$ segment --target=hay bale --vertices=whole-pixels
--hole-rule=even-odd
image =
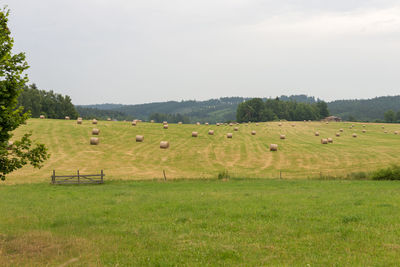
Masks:
[[[364,129],[361,131],[364,133],[366,133],[366,130]]]
[[[340,133],[338,131],[336,134],[336,137],[340,137]]]
[[[200,122],[197,122],[196,125],[200,125]]]
[[[355,134],[354,132],[352,135],[353,138],[356,138],[357,136],[356,132]]]
[[[254,131],[251,131],[251,135],[256,135],[256,131],[252,130]]]
[[[165,149],[169,148],[169,142],[167,141],[161,141],[160,143],[160,147],[161,149]]]
[[[44,115],[40,115],[40,119],[45,119],[45,116]]]
[[[111,118],[107,118],[107,121],[111,121]]]
[[[233,123],[229,123],[229,126],[233,126]]]
[[[315,136],[319,136],[320,135],[319,132],[315,132]]]
[[[227,133],[227,138],[232,138],[233,136],[233,134],[231,133]]]
[[[182,125],[182,122],[178,122],[178,125]]]
[[[205,125],[208,126],[209,124],[210,123],[206,122]]]
[[[333,139],[331,138],[327,138],[328,143],[333,143]]]
[[[169,123],[167,121],[163,121],[163,125],[165,125]]]
[[[295,127],[295,124],[290,125],[293,127]]]
[[[216,123],[216,126],[220,126],[220,123]]]
[[[286,139],[286,136],[284,135],[280,135],[280,139],[282,139],[282,140]]]
[[[131,126],[136,126],[137,124],[138,123],[134,120],[134,122],[133,120],[131,124],[133,125]]]
[[[321,139],[321,144],[328,144],[328,139],[324,138]]]
[[[83,120],[82,117],[78,117],[77,121],[78,120]]]
[[[395,131],[394,134],[397,135],[398,135],[398,131]]]
[[[78,124],[82,124],[82,120],[79,120],[78,118],[77,123]]]
[[[257,123],[254,125],[259,126],[259,124]]]
[[[343,132],[343,129],[338,130],[341,132]]]
[[[90,140],[90,145],[98,145],[99,143],[99,138],[95,137],[91,137]]]
[[[192,132],[192,137],[198,137],[198,132]]]
[[[367,125],[362,125],[363,128],[367,127],[365,126]]]
[[[214,130],[209,130],[208,133],[210,135],[214,135]]]
[[[278,149],[278,145],[276,144],[270,144],[270,151],[277,151]]]
[[[383,129],[386,127],[384,126],[380,127]]]
[[[92,122],[92,124],[97,124],[99,122],[95,119],[93,119]]]
[[[279,123],[278,126],[282,126],[282,123]]]
[[[143,142],[144,140],[144,136],[142,135],[136,135],[136,142]]]
[[[99,129],[95,128],[93,129],[92,130],[92,135],[99,135],[100,131]]]
[[[12,150],[14,143],[13,141],[8,141],[7,146],[7,150]]]
[[[238,131],[240,129],[238,127],[234,127],[234,131]]]
[[[387,134],[388,133],[385,129],[384,133]]]
[[[154,123],[154,120],[151,120],[150,123]]]
[[[164,124],[166,125],[163,125],[163,129],[168,129],[168,124]]]
[[[70,117],[69,116],[65,116],[65,120],[70,120]]]

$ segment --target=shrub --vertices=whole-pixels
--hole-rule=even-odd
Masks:
[[[373,180],[400,180],[400,166],[398,165],[392,165],[390,167],[373,172],[372,177]]]

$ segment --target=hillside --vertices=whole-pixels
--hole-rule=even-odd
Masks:
[[[199,121],[203,123],[208,122],[212,123],[228,121],[236,119],[236,113],[238,105],[244,101],[248,100],[251,98],[235,97],[224,97],[224,98],[205,100],[207,101],[173,101],[143,104],[133,105],[105,104],[78,106],[81,108],[95,108],[101,110],[110,110],[120,112],[128,117],[133,117],[144,120],[147,120],[152,113],[159,113],[174,114],[179,113],[189,117],[192,123]],[[391,109],[396,112],[400,110],[400,96],[387,96],[370,99],[360,100],[339,100],[328,102],[328,108],[331,115],[341,117],[345,120],[353,119],[363,121],[368,121],[383,120],[383,115],[387,110]],[[314,103],[320,100],[304,95],[293,95],[291,96],[280,96],[279,98],[284,101],[295,101],[303,103]]]
[[[374,170],[400,161],[400,136],[392,133],[400,130],[400,124],[385,124],[386,135],[380,124],[366,124],[367,133],[362,133],[362,125],[357,123],[353,129],[349,129],[350,124],[341,123],[299,122],[293,128],[291,122],[287,122],[280,126],[275,122],[245,125],[241,124],[235,132],[232,126],[201,125],[185,124],[187,125],[170,124],[168,129],[163,129],[162,124],[150,123],[139,123],[135,128],[128,122],[117,122],[99,121],[98,125],[92,125],[90,121],[84,121],[82,125],[77,125],[75,121],[44,119],[30,119],[27,124],[19,127],[15,133],[16,138],[28,131],[33,130],[33,139],[48,145],[51,156],[42,169],[37,170],[30,167],[26,167],[13,173],[7,178],[6,183],[40,182],[48,181],[53,169],[62,174],[75,173],[78,169],[83,173],[93,173],[103,169],[107,175],[107,179],[146,179],[161,178],[164,169],[168,178],[216,178],[219,172],[227,169],[233,177],[250,178],[278,178],[281,170],[284,178],[320,177],[321,171],[323,175],[344,176],[352,172]],[[100,145],[96,146],[88,145],[93,127],[100,129]],[[319,139],[330,137],[334,138],[334,144],[322,145]],[[170,141],[170,148],[166,150],[159,149],[159,145],[162,140]],[[279,152],[270,152],[268,148],[271,143],[279,145]],[[135,135],[144,135],[144,142],[140,143],[135,141]],[[340,137],[334,137],[341,127],[344,131]],[[196,138],[191,137],[192,131],[197,131],[200,135]],[[225,138],[228,132],[234,133],[232,139]],[[215,135],[207,135],[209,129],[215,130]],[[281,133],[287,135],[285,140],[279,139]],[[321,136],[314,136],[314,131],[319,131]],[[358,138],[352,138],[352,133],[358,133]],[[256,131],[257,135],[251,135],[252,130]]]

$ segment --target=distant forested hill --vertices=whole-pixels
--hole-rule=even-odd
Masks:
[[[396,112],[400,110],[400,95],[397,96],[391,96],[377,97],[372,99],[358,100],[338,100],[328,103],[328,108],[331,114],[341,117],[346,120],[351,120],[353,119],[365,121],[384,120],[384,113],[389,110],[392,110]]]
[[[230,121],[236,120],[236,112],[239,104],[252,98],[234,97],[222,97],[222,98],[203,101],[187,100],[189,101],[173,101],[152,103],[133,105],[109,104],[87,105],[80,107],[93,108],[100,110],[109,110],[121,112],[129,116],[144,120],[148,120],[152,114],[179,114],[189,118],[191,123],[199,121],[203,123],[206,122],[212,123]],[[313,97],[309,97],[305,95],[296,95],[294,96],[280,96],[281,100],[286,101],[295,101],[303,103],[314,103],[318,101]],[[267,98],[262,99],[266,100]]]

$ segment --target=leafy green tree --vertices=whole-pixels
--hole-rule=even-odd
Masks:
[[[384,118],[386,122],[392,123],[396,121],[396,114],[393,110],[389,110],[384,113]]]
[[[400,109],[396,114],[396,121],[399,122],[400,122]]]
[[[6,7],[0,10],[0,179],[4,180],[6,175],[17,169],[18,169],[29,163],[35,167],[41,167],[41,164],[49,157],[46,147],[42,144],[37,144],[33,148],[32,142],[29,138],[30,134],[25,134],[19,141],[15,141],[12,145],[9,141],[12,136],[12,131],[25,122],[29,118],[29,113],[24,113],[22,107],[17,108],[17,102],[18,96],[28,79],[23,73],[28,67],[24,53],[13,54],[12,49],[14,42],[9,29],[7,25],[8,21],[9,11]]]

